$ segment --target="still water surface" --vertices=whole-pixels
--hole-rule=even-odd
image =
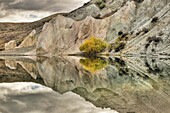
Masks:
[[[40,58],[34,57],[1,57],[0,64],[0,113],[118,113],[116,112],[125,113],[170,113],[170,58],[144,57],[102,57],[92,58],[74,57],[68,56],[70,57],[55,57],[51,58],[41,57]]]

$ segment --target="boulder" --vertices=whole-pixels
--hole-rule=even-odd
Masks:
[[[5,43],[5,50],[10,50],[15,49],[16,45],[16,41],[14,40],[12,40],[7,43]]]
[[[26,37],[25,37],[21,44],[16,48],[22,48],[32,46],[36,43],[36,30],[34,30]]]

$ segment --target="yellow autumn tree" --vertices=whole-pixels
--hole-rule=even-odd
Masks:
[[[84,41],[84,42],[80,47],[79,49],[81,49],[79,50],[88,54],[95,54],[103,52],[108,46],[108,44],[106,42],[99,38],[92,37]]]

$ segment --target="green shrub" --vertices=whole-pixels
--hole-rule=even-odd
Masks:
[[[100,9],[103,9],[105,6],[105,2],[107,1],[103,0],[96,0],[95,3]]]
[[[92,37],[84,41],[84,42],[80,47],[79,49],[81,49],[79,50],[88,54],[95,54],[103,52],[108,46],[108,44],[106,42],[99,38]]]
[[[99,5],[99,8],[102,9],[105,7],[105,4],[103,3]]]
[[[96,0],[95,3],[97,5],[99,5],[103,3],[103,1],[101,0]]]

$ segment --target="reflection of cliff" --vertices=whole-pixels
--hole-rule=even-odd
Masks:
[[[120,52],[126,54],[133,54],[162,55],[170,55],[169,51],[170,37],[169,39],[170,24],[169,26],[170,21],[169,17],[170,11],[170,0],[158,0],[158,3],[151,0],[106,0],[97,2],[97,0],[91,0],[90,2],[72,12],[65,14],[56,14],[36,22],[31,23],[15,24],[0,24],[0,50],[6,50],[1,52],[0,54],[12,54],[19,55],[23,54],[36,55],[34,54],[43,55],[48,55],[69,54],[74,54],[80,52],[79,47],[84,40],[92,36],[101,38],[111,45],[110,51],[106,51],[111,53]],[[32,32],[34,36],[29,40],[27,36]],[[29,42],[29,44],[25,43],[23,42]],[[101,5],[104,6],[101,9]]]
[[[152,67],[152,65],[149,61],[150,66],[147,67],[143,66],[147,69],[146,70],[143,68],[140,62],[136,63],[134,59],[137,59],[135,58],[129,63],[129,61],[125,62],[126,66],[124,67],[118,67],[118,65],[122,64],[122,60],[120,64],[111,65],[105,69],[107,70],[108,82],[104,83],[107,84],[107,88],[101,87],[96,87],[96,89],[92,91],[88,91],[88,89],[84,87],[78,87],[72,91],[80,95],[97,106],[104,107],[109,107],[116,110],[124,113],[125,112],[130,111],[128,112],[153,113],[158,113],[162,112],[163,113],[167,113],[170,111],[169,107],[170,103],[169,97],[170,91],[170,86],[169,82],[170,78],[169,70],[169,66],[164,64],[166,62],[162,62],[162,61],[157,59],[157,61],[155,61],[159,64],[159,68],[157,65],[157,69],[162,70],[161,72],[155,70],[154,75],[147,71]],[[119,70],[122,68],[125,70],[126,74],[121,74]],[[141,67],[139,66],[138,68],[138,63]],[[140,58],[137,60],[138,62]],[[116,67],[115,69],[112,67]],[[131,64],[130,63],[133,63],[133,65]],[[145,63],[147,62],[146,60]],[[117,63],[119,62],[114,62]]]
[[[64,93],[70,91],[72,91],[80,95],[97,106],[104,107],[109,107],[118,111],[125,112],[133,111],[143,113],[150,112],[148,113],[157,112],[161,112],[165,113],[168,112],[170,103],[169,97],[170,91],[170,86],[169,82],[170,78],[169,70],[170,66],[167,64],[170,60],[166,59],[157,59],[154,63],[150,63],[156,58],[133,58],[135,57],[122,58],[123,60],[116,58],[102,59],[109,63],[109,65],[101,70],[95,73],[91,73],[83,68],[79,63],[79,60],[75,59],[68,59],[53,57],[55,58],[37,58],[37,61],[31,60],[23,60],[13,59],[13,62],[8,62],[12,60],[11,59],[6,62],[6,67],[3,60],[1,66],[1,72],[7,72],[8,75],[13,75],[14,79],[2,73],[1,74],[1,79],[3,82],[16,81],[30,81],[39,83],[44,84],[49,87],[60,93]],[[154,71],[156,65],[156,70],[154,73],[149,71],[152,67]],[[17,64],[17,67],[14,66],[14,60]],[[9,79],[2,80],[6,77]],[[156,71],[159,69],[160,71]]]
[[[17,58],[10,58],[6,57],[5,60],[0,60],[0,82],[37,82],[43,84],[43,82],[42,78],[41,78],[36,70],[35,63],[33,60],[26,58],[21,58],[20,60]],[[4,57],[3,57],[0,59],[4,59]],[[35,77],[36,79],[36,80],[34,79]]]

